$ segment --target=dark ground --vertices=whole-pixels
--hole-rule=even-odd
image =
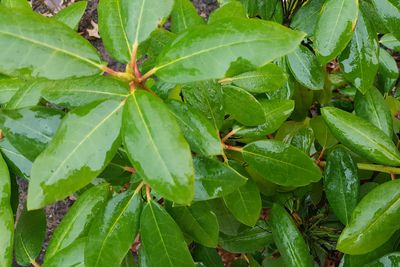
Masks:
[[[124,66],[112,59],[104,48],[100,39],[91,35],[87,30],[93,29],[92,21],[97,23],[97,11],[96,11],[98,0],[88,0],[88,6],[79,28],[79,32],[93,44],[101,54],[104,60],[108,62],[110,67],[116,70],[124,70]],[[41,263],[49,241],[55,229],[67,212],[69,208],[74,202],[73,197],[71,197],[46,207],[47,229],[46,239],[42,249],[42,252],[37,262]],[[68,6],[71,2],[78,2],[74,0],[31,0],[32,7],[37,12],[47,16],[52,16],[63,7]],[[217,8],[217,0],[193,0],[192,2],[196,7],[200,15],[205,18],[209,15],[211,11]],[[19,187],[19,200],[20,198],[19,212],[21,211],[25,202],[27,189],[28,186],[25,180],[17,178],[17,180]],[[15,263],[14,263],[15,267],[21,266]]]

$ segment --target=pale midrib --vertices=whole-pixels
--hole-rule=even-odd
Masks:
[[[154,142],[152,135],[148,126],[149,125],[147,125],[142,112],[138,103],[135,95],[133,94],[132,96],[135,102],[135,105],[141,120],[143,124],[150,141],[151,144],[154,149],[155,152],[159,159],[159,162],[161,162],[164,169],[170,177],[173,182],[175,182],[172,176],[171,175],[170,171],[163,158],[157,146]]]
[[[261,77],[265,78],[270,77],[273,75],[261,74],[254,74],[256,75],[240,76],[230,78],[230,79],[232,82],[240,80],[255,78],[263,78]]]
[[[126,44],[129,55],[131,56],[131,50],[129,41],[127,35],[126,30],[123,23],[122,16],[121,8],[120,4],[120,0],[116,0],[118,1],[115,1],[117,6],[118,19],[122,30],[124,39]]]
[[[360,131],[356,128],[352,127],[351,124],[347,124],[345,121],[345,123],[347,126],[348,127],[356,132],[361,135],[372,143],[379,147],[383,150],[390,155],[391,155],[395,158],[399,158],[394,154],[390,152],[392,151],[387,150],[385,146],[381,146],[380,143],[377,143],[373,140],[367,135],[361,131]]]
[[[253,152],[245,151],[244,149],[243,153],[245,153],[253,155],[257,157],[261,157],[266,159],[278,162],[283,164],[284,165],[292,166],[294,168],[305,171],[306,172],[311,174],[315,174],[313,172],[307,169],[301,167],[297,165],[287,162],[283,161],[273,158],[260,154],[258,154]]]
[[[330,32],[333,34],[331,34],[329,39],[327,43],[331,43],[332,41],[333,36],[334,34],[332,33],[336,32],[336,28],[339,21],[339,19],[341,16],[342,11],[344,6],[345,1],[349,1],[347,0],[342,0],[342,4],[338,13],[337,12],[337,16],[335,24],[333,28],[333,31]]]
[[[204,234],[202,235],[206,235],[209,239],[209,233],[207,233],[207,232],[200,223],[194,216],[191,212],[187,207],[184,207],[190,215],[190,216],[193,220],[192,226],[194,224],[196,224],[197,225],[199,230]]]
[[[31,263],[35,261],[29,253],[25,245],[24,241],[21,234],[20,236],[19,234],[19,238],[25,253],[26,253],[27,256],[30,262]]]
[[[109,231],[108,231],[106,236],[103,240],[102,244],[97,257],[96,260],[95,266],[98,266],[98,264],[101,258],[102,254],[102,252],[104,249],[105,244],[108,239],[113,231],[117,224],[120,220],[122,216],[128,208],[131,203],[136,195],[137,193],[135,192],[132,196],[119,214],[117,218],[114,222],[112,226]]]
[[[73,92],[90,93],[104,95],[117,96],[126,97],[130,94],[122,94],[109,92],[99,91],[92,90],[80,89],[70,89],[62,90],[63,89],[59,90],[51,91],[49,89],[48,93],[53,93],[53,92],[57,93],[62,92],[68,93],[69,92]]]
[[[168,250],[165,244],[164,239],[162,235],[161,231],[159,227],[158,222],[156,219],[152,206],[151,202],[149,205],[151,211],[152,217],[154,221],[156,226],[157,232],[160,238],[160,240],[164,249],[165,253],[167,257],[171,267],[174,267],[174,264],[172,262],[170,257],[171,257],[168,252]]]
[[[201,50],[185,56],[176,59],[162,65],[155,67],[155,70],[159,70],[168,66],[187,59],[196,56],[216,50],[227,47],[234,46],[232,45],[246,44],[254,42],[259,42],[266,41],[272,43],[273,40],[274,42],[274,39],[254,39],[256,40],[239,41],[237,42],[227,43],[213,47]]]
[[[143,14],[144,10],[145,2],[147,0],[142,0],[142,2],[139,15],[138,20],[137,26],[136,29],[134,45],[139,43],[139,35],[141,27]]]
[[[47,181],[47,182],[51,184],[52,181],[58,172],[65,164],[69,159],[81,146],[87,140],[103,125],[106,121],[124,105],[124,102],[121,102],[117,107],[117,108],[113,110],[113,111],[102,120],[84,137],[66,157],[60,164],[58,167],[49,178]],[[40,195],[37,196],[40,197]]]
[[[68,55],[81,61],[85,62],[98,68],[102,70],[103,66],[93,61],[86,58],[80,56],[69,51],[55,47],[53,46],[39,41],[15,34],[7,32],[0,31],[0,34],[6,35],[35,44],[39,46],[45,47],[50,49],[56,52],[59,52]]]

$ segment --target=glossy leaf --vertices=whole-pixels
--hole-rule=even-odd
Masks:
[[[15,110],[4,110],[0,115],[0,127],[3,131],[3,133],[14,147],[30,161],[34,161],[39,154],[44,150],[57,130],[63,117],[63,113],[52,109],[41,107],[30,107],[32,108],[27,108]]]
[[[0,79],[0,105],[7,103],[19,89],[25,86],[25,81],[22,80],[17,78],[3,78],[5,79]]]
[[[84,251],[86,240],[86,238],[80,238],[65,248],[59,251],[52,257],[48,260],[46,260],[42,266],[45,267],[59,267],[84,266]]]
[[[121,101],[129,95],[129,86],[125,83],[109,77],[99,76],[88,77],[53,81],[49,82],[42,91],[42,95],[47,101],[63,107],[71,108],[83,106],[98,100],[110,99],[121,100]]]
[[[400,180],[393,180],[380,185],[367,194],[359,203],[353,212],[350,222],[344,230],[338,240],[337,249],[350,255],[365,254],[375,249],[387,241],[399,227],[397,223],[400,219]]]
[[[192,107],[203,114],[212,123],[216,130],[222,126],[224,119],[224,112],[222,91],[221,87],[217,84],[208,80],[207,82],[203,82],[188,84],[185,85],[182,90],[184,97],[187,103]]]
[[[249,61],[256,66],[262,66],[274,59],[289,53],[295,49],[304,36],[302,32],[295,32],[275,23],[265,21],[244,19],[236,18],[227,20],[222,20],[212,24],[204,26],[199,26],[192,30],[186,32],[161,54],[158,64],[156,68],[157,74],[162,80],[175,83],[182,83],[223,77],[229,67],[230,63],[241,57]],[[262,53],[255,53],[252,51],[261,51],[265,51]],[[264,38],[268,35],[267,39]]]
[[[109,184],[103,183],[88,190],[78,198],[78,199],[70,209],[56,229],[53,234],[46,251],[46,260],[50,259],[59,252],[73,243],[79,238],[87,235],[91,224],[95,216],[100,212],[101,212],[110,194],[109,189]]]
[[[335,214],[344,225],[348,224],[351,215],[358,202],[358,197],[360,184],[358,178],[358,171],[357,166],[351,156],[349,151],[339,146],[333,149],[328,155],[324,175],[324,181],[325,193],[331,208]]]
[[[254,93],[259,93],[268,92],[276,90],[280,88],[285,84],[287,80],[287,76],[281,68],[274,64],[268,64],[257,70],[247,72],[231,77],[225,78],[219,81],[222,85],[228,84],[232,84],[244,89],[249,92]]]
[[[249,226],[254,226],[259,218],[261,210],[261,199],[259,190],[256,184],[249,180],[246,184],[240,187],[232,193],[228,195],[224,196],[224,201],[227,207],[235,217],[239,221]]]
[[[310,255],[309,250],[300,232],[291,217],[283,207],[275,203],[272,208],[270,214],[270,224],[275,243],[283,259],[287,266],[299,266],[309,267],[314,266],[313,261]]]
[[[290,115],[294,109],[294,101],[290,100],[259,100],[262,106],[266,115],[266,123],[262,124],[255,127],[249,127],[239,126],[234,130],[236,130],[235,137],[244,138],[264,138],[268,134],[275,132]]]
[[[260,224],[252,228],[244,230],[237,234],[233,236],[228,236],[221,233],[220,240],[220,245],[226,250],[233,253],[250,253],[263,248],[268,245],[273,243],[273,239],[270,228],[264,224]]]
[[[128,190],[112,198],[107,204],[103,212],[96,217],[90,228],[85,248],[85,266],[111,266],[119,267],[125,256],[129,250],[134,240],[139,229],[139,223],[142,206],[142,201],[139,192]]]
[[[194,169],[190,149],[183,135],[175,118],[165,104],[158,98],[144,91],[136,91],[128,97],[123,117],[123,127],[122,132],[124,145],[127,151],[130,160],[137,171],[150,186],[157,192],[169,200],[182,204],[188,204],[192,201],[194,193]]]
[[[305,3],[294,15],[291,22],[290,26],[295,29],[301,31],[306,32],[308,36],[313,36],[314,34],[315,29],[319,16],[318,16],[321,11],[323,5],[325,1],[323,0],[310,0]]]
[[[218,133],[211,123],[200,113],[191,107],[183,103],[176,101],[172,101],[167,104],[172,110],[183,133],[186,139],[190,145],[192,150],[205,156],[221,155],[223,152],[220,137],[219,139]]]
[[[325,2],[315,29],[315,47],[319,61],[324,65],[341,53],[350,41],[352,37],[354,29],[356,25],[358,13],[358,0],[330,0]]]
[[[0,61],[8,63],[0,65],[0,72],[12,76],[19,76],[42,77],[53,79],[59,79],[76,76],[87,76],[97,74],[101,72],[102,66],[100,62],[100,58],[95,49],[82,37],[67,26],[60,22],[39,15],[32,11],[12,10],[0,6],[0,12],[2,15],[0,19],[0,34],[1,38],[0,47]],[[25,51],[24,56],[20,57],[20,51]]]
[[[121,124],[122,108],[124,103],[113,100],[106,100],[108,101],[95,102],[86,106],[76,109],[68,114],[63,120],[60,127],[48,147],[39,156],[35,161],[32,167],[31,181],[29,186],[27,204],[29,210],[37,209],[55,201],[60,200],[86,185],[98,175],[112,159],[120,145],[120,140],[119,136]]]
[[[395,166],[400,165],[400,153],[389,137],[383,132],[375,126],[367,121],[356,116],[336,108],[327,107],[322,109],[322,115],[331,132],[335,137],[338,140],[343,144],[366,159],[376,163]]]
[[[309,49],[302,45],[300,45],[296,50],[287,56],[288,65],[293,75],[299,83],[308,88],[314,90],[321,90],[324,88],[325,74],[321,66],[316,57]]]
[[[393,252],[382,257],[367,265],[365,266],[370,267],[395,267],[400,265],[400,252]]]
[[[382,19],[386,28],[398,39],[400,39],[400,6],[398,1],[396,0],[371,0],[375,7],[376,11],[381,19]]]
[[[241,2],[239,1],[232,1],[224,5],[213,11],[210,15],[208,19],[208,23],[210,24],[222,19],[232,18],[233,17],[242,18],[246,18],[247,16],[245,8]]]
[[[230,212],[227,208],[222,198],[218,198],[210,200],[206,202],[210,204],[212,212],[214,212],[217,217],[218,222],[220,230],[220,232],[225,234],[228,235],[237,235],[241,224]]]
[[[72,4],[58,12],[53,18],[63,23],[73,29],[76,30],[78,29],[79,23],[82,17],[83,16],[87,6],[87,2],[85,1],[81,1]]]
[[[151,267],[166,266],[173,267],[177,266],[194,267],[194,263],[184,239],[183,235],[181,231],[169,214],[156,203],[152,201],[147,203],[143,209],[140,221],[140,230],[142,243],[146,249],[147,259],[146,257],[147,266]]]
[[[5,137],[0,140],[0,149],[5,159],[10,167],[13,171],[15,173],[21,177],[26,178],[24,179],[29,179],[31,171],[32,165],[32,161],[28,159],[15,148],[6,137]]]
[[[290,145],[274,140],[267,140],[263,141],[256,141],[245,146],[242,153],[245,161],[259,174],[267,180],[280,185],[287,186],[303,186],[318,181],[321,177],[321,171],[310,158],[310,157],[300,150]]]
[[[255,126],[264,123],[266,119],[266,116],[263,108],[256,98],[252,95],[246,91],[238,87],[232,86],[224,86],[222,88],[224,100],[224,106],[225,112],[229,114],[232,118],[243,124],[247,126]]]
[[[314,135],[318,142],[323,148],[327,148],[331,147],[337,143],[337,141],[330,131],[324,120],[321,116],[317,116],[310,120],[310,125],[314,133]]]
[[[46,218],[45,214],[43,210],[28,211],[24,209],[17,223],[14,240],[15,238],[14,248],[15,258],[18,264],[26,266],[34,262],[36,258],[39,254],[41,250],[42,244],[45,238],[46,230]]]
[[[390,34],[386,34],[380,39],[380,43],[387,47],[388,48],[394,50],[398,52],[400,52],[400,41],[393,36],[393,34],[388,33]]]
[[[196,10],[193,4],[188,0],[175,0],[173,8],[171,14],[171,31],[175,33],[179,33],[185,30],[204,23],[204,20],[198,15]]]
[[[211,199],[221,197],[231,193],[238,189],[242,185],[244,185],[247,179],[234,169],[230,167],[228,163],[224,163],[214,159],[203,157],[194,157],[195,175],[195,189],[194,200],[198,201]]]
[[[393,134],[393,123],[390,111],[382,95],[379,90],[372,86],[363,96],[361,93],[357,93],[354,101],[355,111],[356,115],[367,120],[385,133],[388,137],[392,138]]]
[[[198,243],[203,245],[207,247],[216,247],[218,243],[219,227],[216,215],[210,210],[210,206],[205,202],[195,202],[189,207],[173,207],[168,210],[172,217],[184,233]]]
[[[345,78],[351,82],[356,88],[364,94],[370,89],[375,79],[376,74],[378,70],[378,66],[379,58],[378,59],[379,47],[377,37],[365,14],[360,11],[356,27],[352,39],[347,47],[339,57],[339,59]]]
[[[36,80],[25,84],[25,86],[21,87],[11,98],[5,106],[6,109],[17,109],[21,108],[30,107],[37,105],[41,98],[41,93],[43,89],[47,84],[47,81],[43,80]]]
[[[0,204],[1,208],[0,213],[0,232],[2,233],[0,237],[0,266],[4,266],[7,267],[12,265],[13,255],[14,224],[14,217],[10,202],[11,200],[11,184],[9,171],[7,166],[3,158],[0,153]]]
[[[308,127],[302,127],[294,131],[290,134],[285,137],[283,141],[284,143],[289,144],[299,149],[305,153],[305,154],[310,155],[310,153],[311,147],[314,141],[314,134],[312,128],[307,126]]]
[[[397,64],[393,57],[384,49],[380,47],[379,60],[379,67],[378,71],[379,75],[378,78],[378,82],[380,86],[384,91],[384,92],[388,92],[392,90],[396,83],[399,76],[399,70],[397,66]]]

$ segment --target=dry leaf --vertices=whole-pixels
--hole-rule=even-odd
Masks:
[[[100,37],[98,31],[98,24],[96,23],[92,20],[91,23],[93,27],[92,29],[87,29],[87,31],[90,37],[92,37],[100,39]]]

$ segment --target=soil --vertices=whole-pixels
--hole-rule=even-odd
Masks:
[[[103,46],[100,38],[93,36],[95,34],[90,34],[91,30],[97,25],[97,8],[98,0],[88,0],[88,5],[84,16],[81,21],[78,31],[80,33],[94,45],[100,53],[104,61],[108,62],[109,66],[115,70],[123,71],[125,67],[123,64],[119,63],[112,59]],[[71,197],[47,207],[46,206],[47,228],[46,238],[42,248],[42,251],[38,259],[38,263],[42,263],[43,258],[50,239],[54,231],[74,201],[74,197]],[[72,3],[78,1],[72,0],[31,0],[30,2],[34,11],[35,11],[46,16],[52,16],[60,9]],[[192,0],[193,3],[197,9],[200,16],[207,18],[212,11],[218,7],[217,0]],[[19,188],[19,206],[17,214],[19,214],[23,208],[26,198],[28,185],[27,181],[17,177],[17,181]],[[13,267],[19,267],[18,263],[14,263]],[[52,3],[59,3],[58,7]]]

